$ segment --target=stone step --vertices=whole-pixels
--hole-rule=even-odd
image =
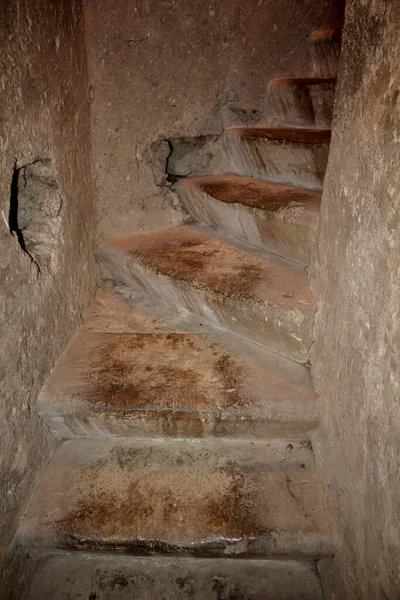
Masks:
[[[217,327],[230,330],[300,363],[307,363],[312,337],[314,303],[306,276],[291,268],[278,265],[184,225],[101,242],[98,248],[98,254],[102,267],[104,277],[142,291],[179,311],[188,311],[201,316]]]
[[[308,188],[321,189],[328,159],[331,131],[327,128],[284,126],[260,126],[256,127],[228,127],[221,136],[201,136],[197,138],[175,138],[170,140],[172,150],[168,160],[167,171],[170,181],[175,181],[184,177],[195,177],[210,175],[232,174],[285,183]]]
[[[19,543],[26,547],[91,551],[126,552],[139,555],[148,553],[230,557],[275,557],[316,559],[331,555],[333,550],[322,483],[311,465],[313,452],[307,445],[297,446],[284,440],[271,440],[267,442],[154,440],[75,439],[62,443],[55,452],[32,499],[19,531]]]
[[[152,437],[236,437],[250,439],[287,435],[308,439],[307,433],[316,427],[318,420],[316,396],[312,388],[307,368],[270,353],[265,353],[262,367],[238,352],[229,351],[218,343],[215,335],[160,331],[157,325],[150,326],[137,309],[126,307],[123,315],[132,323],[136,314],[136,332],[109,332],[114,322],[113,318],[102,320],[101,331],[93,331],[90,320],[76,335],[46,382],[39,397],[39,411],[46,423],[63,437],[147,436]]]
[[[309,37],[309,44],[313,74],[315,77],[336,77],[338,73],[340,59],[341,37],[342,32],[341,28],[330,28],[312,31]]]
[[[274,123],[281,125],[324,127],[329,128],[331,124],[335,93],[336,77],[278,77],[271,80],[268,87],[268,95]]]
[[[230,173],[286,183],[298,186],[321,189],[325,173],[328,157],[331,131],[327,128],[285,127],[233,127],[226,130],[224,137],[224,142],[227,155],[230,159]]]
[[[245,241],[256,247],[274,252],[305,265],[310,264],[311,252],[319,225],[319,214],[321,198],[321,191],[313,190],[239,176],[230,175],[226,176],[209,176],[181,179],[175,187],[184,208],[196,222],[205,224],[224,233],[229,237]]]
[[[101,600],[267,600],[320,600],[324,598],[315,563],[310,561],[221,559],[189,558],[115,556],[108,554],[96,554],[60,552],[47,554],[37,553],[29,561],[34,572],[23,600]]]

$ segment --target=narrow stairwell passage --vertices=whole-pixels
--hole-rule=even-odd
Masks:
[[[324,600],[317,562],[334,554],[324,489],[314,466],[310,437],[318,422],[318,404],[311,384],[308,364],[315,307],[306,274],[317,229],[323,179],[329,148],[334,75],[326,73],[318,76],[274,82],[275,105],[284,112],[274,117],[277,124],[254,128],[232,128],[223,135],[224,158],[220,173],[203,172],[174,186],[188,217],[183,225],[101,242],[97,252],[105,282],[83,324],[41,391],[40,406],[42,417],[62,438],[20,526],[19,541],[28,550],[34,574],[25,598],[33,600],[87,599],[188,600]],[[283,89],[282,102],[276,102],[276,89]],[[326,38],[314,36],[325,48]]]

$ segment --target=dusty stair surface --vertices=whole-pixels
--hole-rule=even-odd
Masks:
[[[39,399],[40,416],[61,439],[21,523],[18,540],[26,552],[31,575],[23,599],[154,600],[324,600],[317,563],[333,554],[325,490],[314,466],[310,435],[318,423],[318,403],[310,379],[308,362],[315,308],[306,272],[318,227],[321,192],[329,147],[334,84],[337,70],[337,31],[314,32],[309,38],[314,71],[311,77],[278,78],[269,85],[276,101],[272,123],[253,127],[230,127],[220,136],[172,140],[168,171],[188,219],[183,225],[100,242],[98,254],[106,289],[100,289],[82,324],[46,382]]]
[[[329,555],[332,551],[329,529],[325,514],[322,487],[314,470],[312,453],[307,443],[293,442],[289,445],[281,439],[255,442],[241,441],[144,440],[67,440],[56,452],[28,510],[20,536],[28,546],[62,549],[169,553],[208,556],[248,556],[317,558]]]

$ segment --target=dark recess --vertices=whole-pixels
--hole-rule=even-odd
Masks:
[[[25,243],[22,231],[19,226],[18,219],[18,210],[19,202],[18,198],[19,188],[19,177],[21,169],[18,169],[15,164],[13,172],[10,189],[9,219],[9,227],[10,233],[15,234],[16,237],[21,248],[24,252],[28,254]]]

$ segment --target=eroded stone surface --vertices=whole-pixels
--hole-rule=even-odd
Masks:
[[[283,441],[269,442],[190,442],[90,440],[72,440],[61,445],[51,462],[30,506],[20,532],[21,539],[28,545],[65,548],[122,550],[139,553],[144,552],[226,555],[248,555],[322,557],[332,552],[328,522],[326,517],[323,491],[317,475],[300,456],[308,451],[307,445],[294,451],[294,446]]]
[[[310,343],[314,304],[309,288],[307,277],[290,268],[279,266],[186,226],[103,242],[99,247],[98,252],[104,267],[105,276],[143,290],[165,302],[202,315],[217,326],[230,328],[298,362],[306,362]]]

